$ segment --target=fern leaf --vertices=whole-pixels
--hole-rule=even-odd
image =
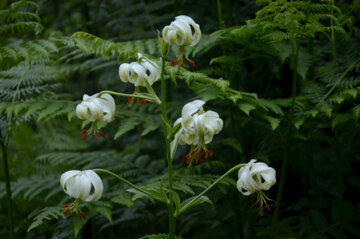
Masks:
[[[45,220],[48,220],[61,218],[65,218],[64,214],[62,212],[63,209],[60,207],[47,207],[43,209],[42,209],[38,215],[32,220],[34,220],[28,229],[28,232],[39,226],[43,224]]]

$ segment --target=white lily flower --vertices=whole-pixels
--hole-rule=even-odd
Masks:
[[[201,32],[199,24],[195,23],[195,22],[191,17],[183,15],[175,17],[175,21],[172,21],[170,25],[163,28],[162,33],[162,38],[167,44],[176,45],[180,47],[180,53],[177,59],[172,61],[170,65],[175,67],[179,60],[181,67],[184,63],[184,46],[195,46],[200,40],[201,36]],[[185,56],[185,58],[194,68],[195,66],[194,61],[189,59]]]
[[[237,188],[242,194],[246,196],[257,192],[257,200],[255,204],[260,203],[260,209],[262,213],[262,205],[265,204],[269,211],[270,209],[266,201],[271,199],[267,198],[261,190],[267,190],[271,188],[276,182],[276,171],[263,162],[257,162],[253,159],[238,171],[238,175]]]
[[[62,188],[70,197],[86,201],[95,201],[99,199],[102,195],[103,191],[103,184],[101,178],[92,170],[86,170],[82,171],[76,170],[71,170],[62,174],[60,179],[60,183]]]
[[[159,80],[160,76],[159,67],[157,63],[144,58],[142,54],[138,53],[138,57],[140,61],[141,62],[124,63],[120,65],[119,70],[119,74],[121,81],[131,83],[135,85],[135,87],[140,86],[146,86],[146,82],[148,82],[150,86],[155,82]]]
[[[212,111],[204,111],[202,107],[205,103],[204,101],[200,100],[195,100],[183,106],[182,113],[182,117],[176,120],[175,125],[181,124],[180,135],[179,143],[191,145],[191,150],[189,154],[185,157],[187,159],[187,163],[190,164],[195,157],[197,163],[198,161],[202,162],[202,159],[200,154],[203,149],[205,159],[213,154],[212,150],[207,149],[206,145],[212,141],[214,135],[219,133],[223,127],[223,121],[216,112]]]
[[[83,120],[87,120],[92,122],[99,121],[109,122],[113,119],[115,112],[115,102],[113,98],[110,94],[104,94],[100,96],[102,97],[97,97],[98,93],[91,96],[88,96],[86,93],[83,97],[83,101],[81,103],[77,105],[76,110],[77,117]]]
[[[183,15],[182,15],[175,17],[175,21],[172,21],[170,25],[169,26],[165,26],[162,31],[162,36],[164,40],[165,41],[169,44],[180,46],[193,46],[197,44],[200,40],[201,36],[201,31],[199,25],[195,23],[195,22],[191,17]]]

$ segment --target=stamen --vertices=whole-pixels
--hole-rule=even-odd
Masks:
[[[82,140],[83,138],[84,140],[87,136],[87,134],[86,130],[83,130]]]
[[[132,99],[132,97],[128,97],[127,105],[128,104],[129,105],[131,103]]]
[[[148,103],[147,102],[146,99],[142,99],[144,105]]]
[[[80,211],[79,210],[77,214],[79,218],[81,221],[82,217]]]
[[[192,60],[188,60],[189,62],[192,66],[193,67],[195,68],[195,62]]]
[[[68,204],[64,204],[64,205],[61,206],[65,208],[69,206]]]
[[[213,155],[213,150],[209,150],[209,156],[212,157]]]
[[[137,97],[136,102],[137,100],[137,105],[140,106],[141,106],[141,102]]]
[[[96,134],[95,132],[94,135],[94,136],[96,140],[99,140],[99,138]]]
[[[183,66],[183,60],[180,61],[180,66]]]
[[[86,217],[84,213],[81,214],[81,215],[83,219],[86,219]]]
[[[178,60],[175,60],[171,61],[170,65],[174,67],[175,65],[176,67],[177,61]]]
[[[67,214],[68,213],[70,209],[68,208],[62,211],[63,214]]]
[[[74,214],[74,211],[71,211],[70,216],[72,218]]]
[[[190,164],[190,158],[192,157],[187,157],[187,162],[185,163]]]
[[[103,134],[104,133],[100,130],[98,131],[101,137],[102,136],[105,140],[107,137],[107,136]]]
[[[208,154],[207,150],[204,150],[204,156],[206,160],[208,158]]]

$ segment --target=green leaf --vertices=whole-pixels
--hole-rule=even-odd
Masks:
[[[59,207],[44,207],[40,212],[34,219],[34,220],[29,227],[27,231],[29,231],[28,232],[44,223],[44,220],[48,220],[61,218],[65,218],[65,216],[62,212],[63,208]]]
[[[256,107],[254,105],[245,103],[242,103],[237,105],[239,109],[243,111],[245,114],[249,116],[250,112],[251,111],[255,109]]]
[[[124,193],[120,194],[120,195],[110,199],[114,203],[116,203],[127,207],[131,207],[134,206],[134,203],[131,196],[127,194]]]
[[[136,126],[140,124],[141,123],[137,120],[133,118],[129,118],[122,121],[118,130],[115,134],[114,139],[116,139],[125,134],[136,127]]]
[[[202,195],[204,196],[202,196],[196,200],[190,203],[190,201],[197,197],[197,196],[192,197],[187,199],[181,203],[179,213],[180,214],[193,207],[204,203],[208,203],[212,205],[213,207],[213,204],[211,200],[206,196]],[[185,207],[186,205],[186,209]]]
[[[83,218],[81,219],[77,217],[73,217],[72,223],[73,221],[73,226],[74,234],[75,238],[78,238],[79,234],[89,219],[87,218],[83,219]]]
[[[274,130],[279,126],[280,122],[280,121],[279,119],[268,116],[265,116],[265,119],[270,123],[272,130]]]
[[[353,118],[351,114],[347,113],[346,114],[342,114],[336,115],[336,117],[332,120],[331,125],[331,126],[333,130],[336,126],[337,125],[343,123],[352,119]]]

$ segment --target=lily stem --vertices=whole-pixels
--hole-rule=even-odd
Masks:
[[[175,233],[175,229],[176,219],[174,215],[174,211],[173,190],[173,181],[172,162],[170,146],[170,139],[168,138],[168,134],[169,130],[168,127],[168,123],[166,111],[166,104],[165,106],[166,99],[165,88],[166,90],[165,79],[165,58],[164,55],[162,60],[161,67],[161,102],[160,107],[161,105],[161,116],[163,120],[163,126],[164,136],[166,148],[166,156],[168,165],[168,169],[169,191],[169,203],[168,207],[169,223],[169,239],[174,239]]]
[[[110,175],[115,177],[124,183],[125,183],[131,187],[151,197],[152,197],[152,195],[146,191],[137,186],[133,184],[127,180],[110,171],[103,169],[93,169],[94,172],[105,173],[109,174]]]
[[[157,103],[160,103],[157,100],[152,97],[144,95],[145,94],[129,94],[121,93],[113,91],[101,91],[98,95],[98,97],[100,97],[104,94],[109,94],[117,96],[126,97],[132,97],[145,99],[149,101],[153,101]]]
[[[233,172],[234,171],[246,165],[244,164],[238,164],[229,170],[224,174],[220,177],[213,183],[198,195],[190,201],[180,209],[178,214],[175,216],[177,216],[187,210],[192,204],[198,200],[209,191],[217,184],[223,179]]]

